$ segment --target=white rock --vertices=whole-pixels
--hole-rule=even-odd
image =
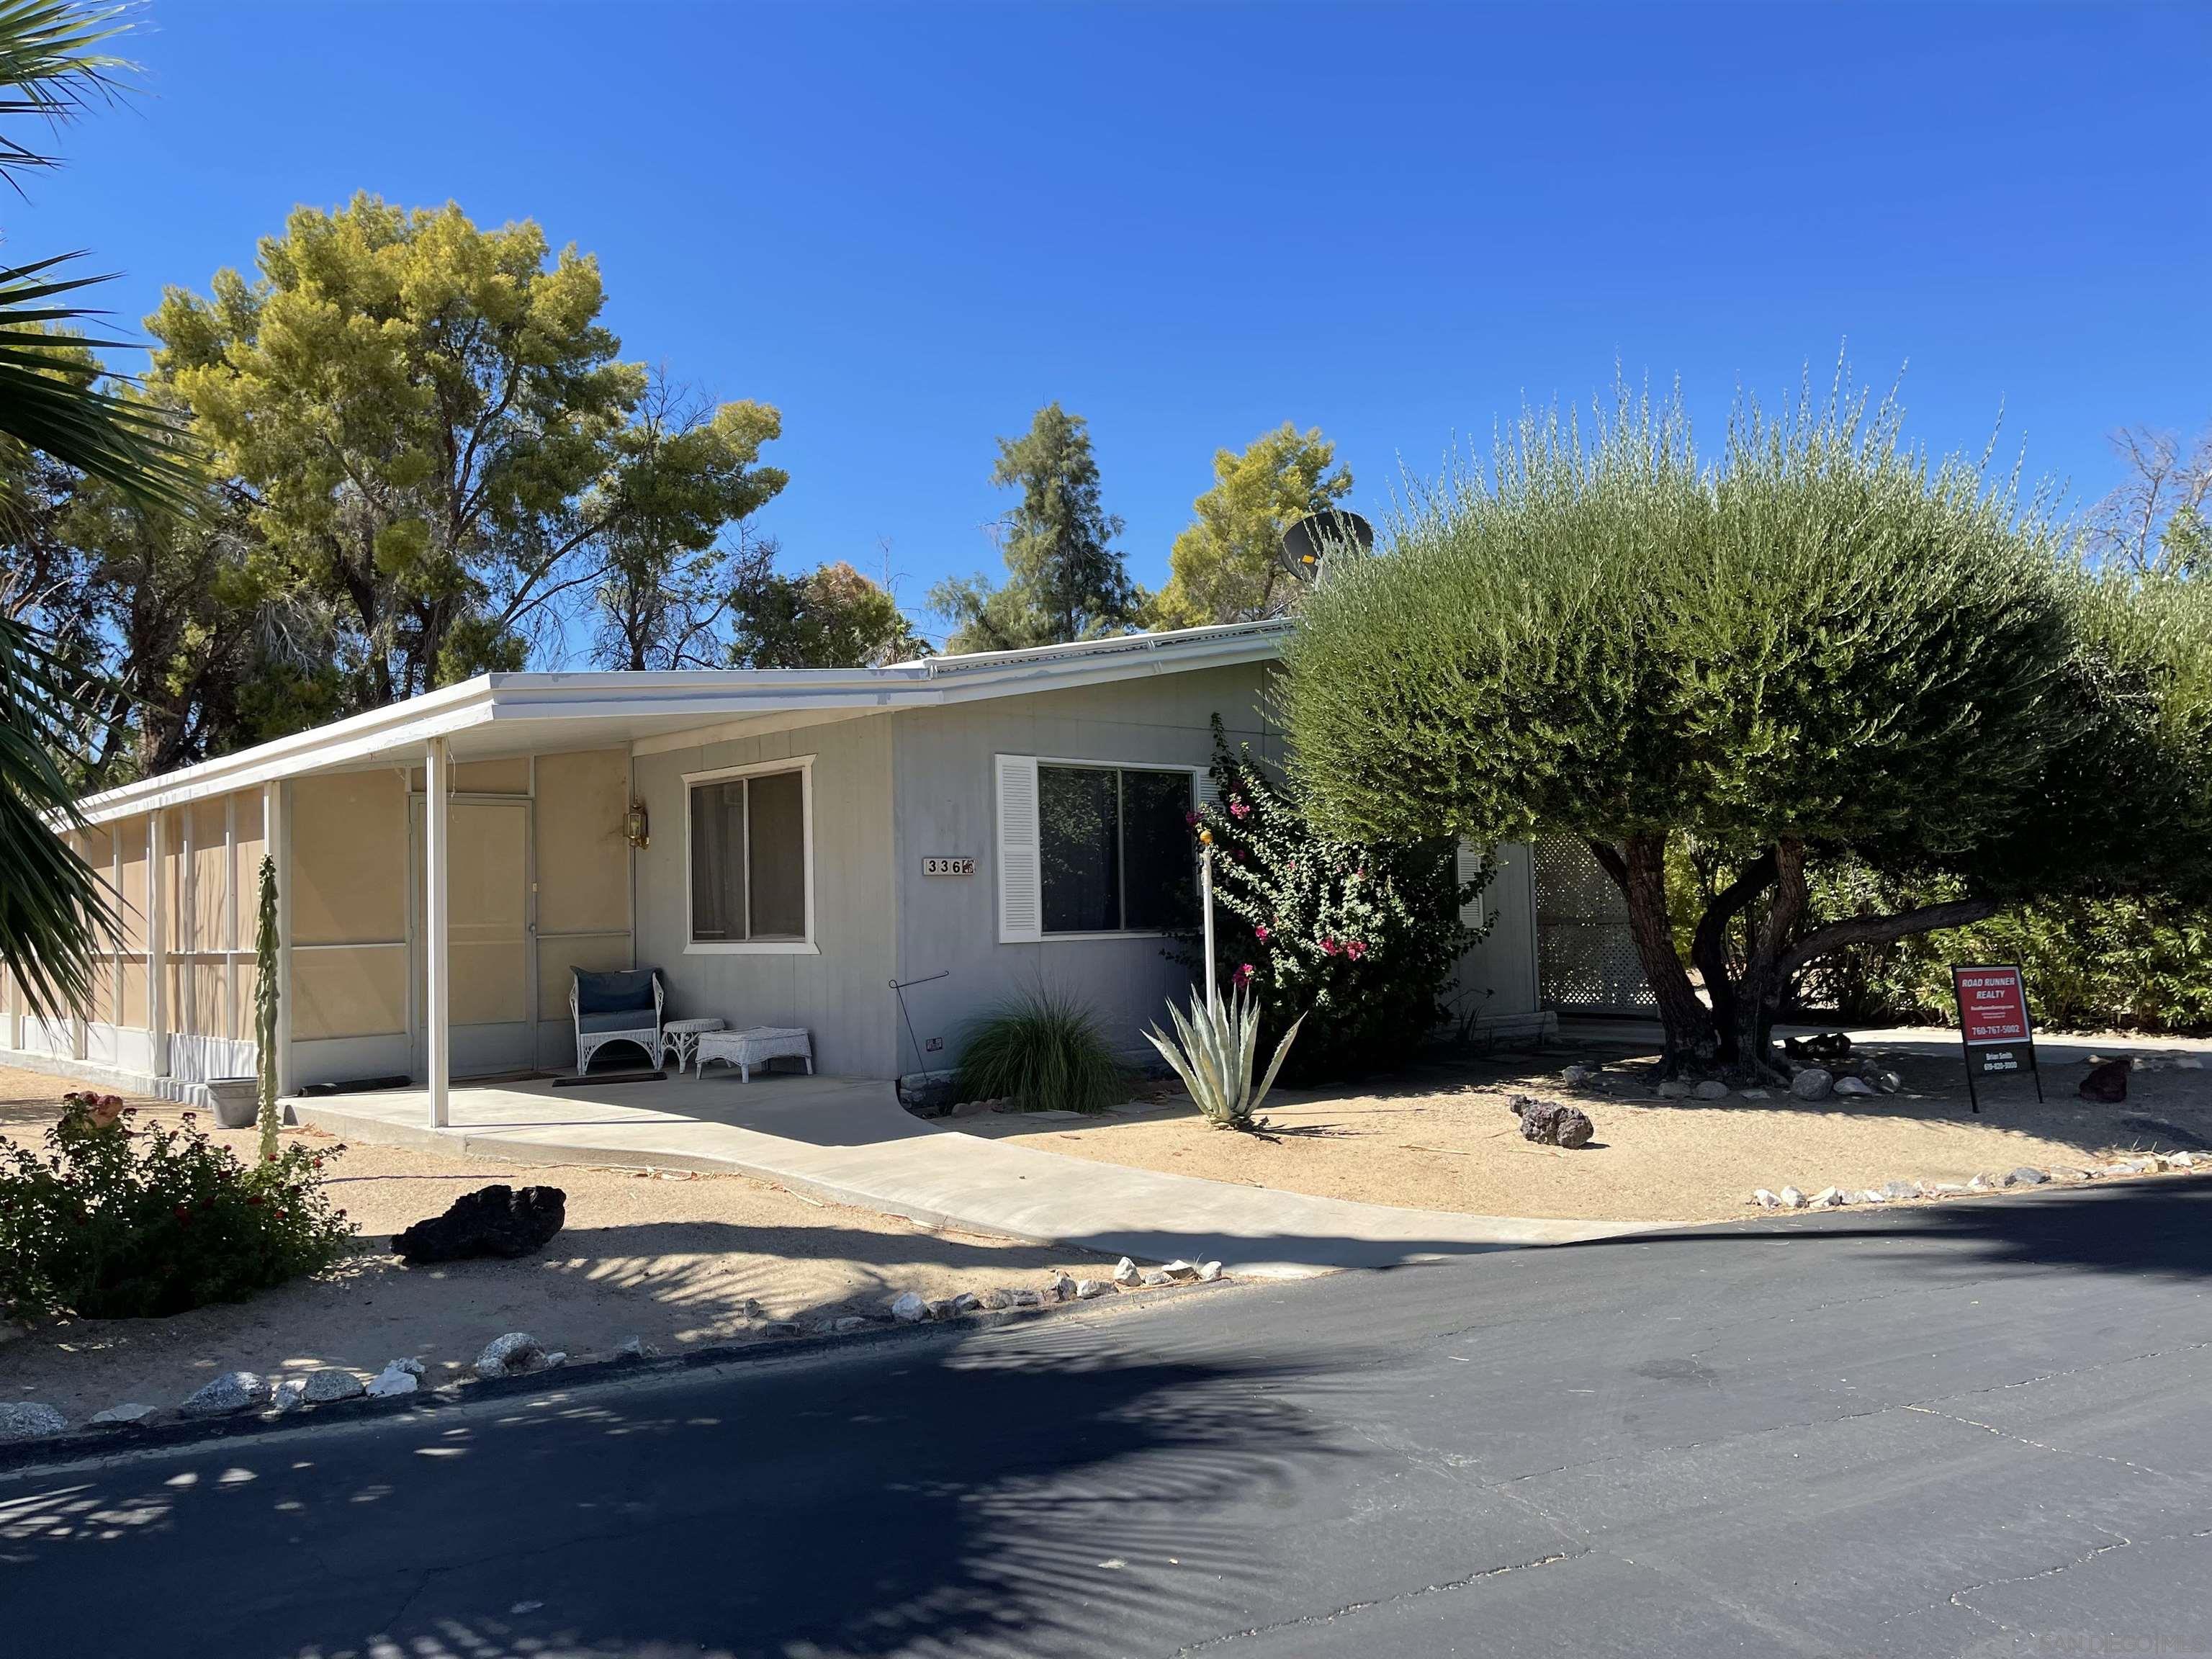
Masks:
[[[1814,1194],[1809,1201],[1812,1206],[1826,1207],[1839,1205],[1846,1201],[1844,1195],[1841,1189],[1832,1185]]]
[[[1171,1279],[1181,1280],[1196,1279],[1199,1270],[1197,1265],[1186,1260],[1179,1259],[1165,1263],[1161,1270]]]
[[[2199,1155],[2191,1151],[2184,1150],[2169,1155],[2167,1161],[2173,1168],[2190,1169],[2196,1167],[2203,1159]]]
[[[2010,1171],[2001,1178],[2001,1184],[2006,1187],[2033,1186],[2045,1183],[2049,1178],[2042,1170],[2028,1166],[2021,1166]]]
[[[511,1332],[497,1336],[482,1352],[474,1368],[478,1377],[495,1378],[528,1374],[546,1368],[547,1354],[542,1345],[530,1334],[520,1332]]]
[[[1782,1207],[1793,1210],[1805,1207],[1808,1202],[1805,1194],[1793,1185],[1786,1185],[1778,1194],[1778,1200]]]
[[[972,1292],[961,1292],[952,1299],[951,1306],[953,1313],[963,1315],[981,1310],[982,1304],[981,1299]]]
[[[642,1359],[651,1357],[654,1351],[644,1342],[641,1336],[632,1335],[619,1344],[614,1351],[614,1358]]]
[[[1753,1100],[1765,1100],[1771,1097],[1770,1091],[1763,1088],[1747,1088],[1740,1091],[1742,1098]]]
[[[180,1404],[179,1410],[187,1416],[207,1417],[227,1415],[256,1407],[267,1402],[270,1394],[270,1383],[256,1374],[245,1371],[225,1372],[202,1386]]]
[[[2173,1057],[2172,1063],[2175,1069],[2185,1070],[2204,1070],[2204,1060],[2200,1055],[2186,1054]]]
[[[1772,1192],[1763,1188],[1754,1190],[1751,1201],[1760,1208],[1771,1210],[1780,1206],[1781,1200]]]
[[[1076,1294],[1078,1299],[1096,1299],[1111,1293],[1115,1286],[1110,1282],[1088,1279],[1077,1281]]]
[[[1048,1294],[1054,1299],[1063,1301],[1073,1299],[1076,1293],[1077,1281],[1065,1272],[1055,1275],[1048,1286]]]
[[[1210,1261],[1200,1265],[1197,1276],[1200,1282],[1217,1282],[1224,1277],[1223,1264],[1218,1261]]]
[[[1111,1276],[1116,1284],[1125,1286],[1133,1285],[1140,1282],[1142,1274],[1132,1260],[1125,1255],[1117,1263]]]
[[[1927,1191],[1936,1196],[1942,1197],[1965,1195],[1972,1190],[1969,1185],[1953,1182],[1937,1182],[1930,1185]]]
[[[307,1404],[323,1404],[361,1397],[365,1392],[362,1381],[351,1371],[337,1368],[322,1368],[309,1373],[303,1382],[303,1398]]]
[[[1864,1190],[1861,1195],[1861,1201],[1875,1206],[1889,1202],[1889,1195],[1883,1190],[1877,1188],[1869,1188]]]
[[[1875,1085],[1858,1077],[1847,1075],[1835,1079],[1832,1085],[1833,1092],[1839,1096],[1864,1097],[1875,1095],[1877,1091]]]
[[[1697,1084],[1692,1092],[1695,1098],[1710,1101],[1715,1101],[1727,1098],[1730,1091],[1728,1085],[1717,1079],[1705,1079]]]
[[[544,1366],[547,1369],[557,1368],[564,1364],[568,1356],[566,1351],[554,1351],[545,1355]]]
[[[866,1328],[872,1322],[860,1316],[844,1316],[833,1320],[830,1328],[834,1334],[846,1334]]]
[[[1589,1084],[1598,1074],[1597,1069],[1586,1063],[1575,1063],[1568,1066],[1560,1073],[1561,1080],[1570,1085],[1581,1085]]]
[[[954,1301],[951,1298],[937,1298],[927,1302],[925,1310],[927,1317],[933,1320],[941,1320],[952,1317],[956,1310]]]
[[[1679,1079],[1671,1079],[1660,1083],[1652,1092],[1659,1098],[1675,1099],[1688,1097],[1692,1093],[1692,1085],[1686,1081]]]
[[[51,1405],[32,1401],[0,1402],[0,1442],[21,1441],[47,1437],[65,1432],[69,1425],[66,1418]]]
[[[1141,1275],[1140,1283],[1144,1287],[1155,1288],[1169,1285],[1175,1282],[1172,1277],[1163,1270],[1146,1271]]]
[[[402,1396],[416,1393],[419,1387],[418,1373],[403,1369],[403,1362],[395,1360],[365,1385],[364,1392],[370,1398],[387,1398]]]
[[[418,1378],[424,1376],[426,1373],[423,1363],[417,1358],[404,1357],[389,1361],[386,1370],[400,1371]]]
[[[918,1292],[909,1291],[902,1294],[890,1303],[889,1310],[895,1320],[902,1322],[921,1322],[927,1316],[927,1302]]]
[[[125,1402],[95,1413],[89,1422],[95,1426],[137,1425],[157,1415],[159,1408],[154,1406],[135,1402]]]
[[[1967,1184],[1969,1190],[1975,1192],[1987,1192],[1996,1189],[1997,1183],[1986,1175],[1978,1173],[1972,1177]]]
[[[1918,1198],[1925,1195],[1925,1189],[1917,1180],[1893,1180],[1883,1183],[1881,1189],[1889,1199],[1899,1200]]]
[[[1904,1083],[1901,1074],[1894,1071],[1884,1070],[1876,1073],[1872,1080],[1877,1089],[1883,1093],[1891,1095],[1903,1090]]]
[[[279,1415],[287,1414],[302,1403],[306,1389],[306,1378],[299,1376],[289,1376],[277,1379],[271,1389],[271,1414]]]
[[[1006,1310],[1014,1305],[1014,1292],[1011,1287],[1000,1286],[993,1289],[988,1295],[987,1306],[994,1310]]]
[[[1044,1297],[1042,1292],[1032,1289],[1017,1288],[1011,1291],[1012,1301],[1009,1305],[1017,1310],[1038,1308],[1044,1305]]]
[[[1827,1097],[1832,1091],[1834,1080],[1832,1073],[1821,1067],[1808,1066],[1797,1072],[1791,1080],[1790,1091],[1794,1097],[1808,1101],[1816,1101]]]

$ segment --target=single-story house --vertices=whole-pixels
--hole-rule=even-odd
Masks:
[[[205,1079],[252,1072],[256,873],[265,852],[276,860],[280,941],[279,1088],[405,1075],[428,1091],[440,1121],[447,1079],[574,1066],[571,969],[659,969],[672,1018],[720,1017],[732,1027],[805,1027],[821,1072],[884,1079],[951,1064],[969,1020],[1021,989],[1048,986],[1092,1006],[1133,1059],[1166,1000],[1188,991],[1188,971],[1168,954],[1188,915],[1191,848],[1185,815],[1207,790],[1212,716],[1263,755],[1281,758],[1262,695],[1284,625],[1223,626],[852,670],[496,673],[87,799],[82,852],[112,879],[127,922],[88,1007],[64,1021],[33,1018],[15,987],[0,986],[0,1044],[9,1059],[192,1099]],[[1461,966],[1460,1001],[1472,1027],[1502,1035],[1540,1032],[1532,857],[1511,848],[1484,900],[1491,932]]]

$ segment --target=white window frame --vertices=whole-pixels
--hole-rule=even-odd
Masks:
[[[812,777],[815,756],[811,755],[680,775],[684,794],[684,954],[688,956],[725,955],[819,955],[816,936],[816,868]],[[696,786],[793,771],[800,774],[802,799],[802,851],[804,875],[805,936],[798,939],[696,941],[692,936],[695,915],[692,899],[692,793]],[[746,826],[748,854],[751,832],[750,813],[748,810]],[[746,870],[748,905],[751,896],[751,870]]]
[[[1206,787],[1211,768],[1182,763],[1137,760],[1109,760],[1037,756],[1030,757],[1038,769],[1048,767],[1115,771],[1182,772],[1191,778],[1191,805],[1193,811],[1213,797]],[[1033,943],[1127,939],[1155,939],[1181,937],[1176,931],[1161,929],[1128,929],[1057,932],[1045,929],[1042,924],[1043,908],[1042,851],[1043,832],[1042,786],[1037,788],[1039,869],[1037,872],[1038,934]],[[1126,914],[1126,890],[1121,896]],[[1194,851],[1194,874],[1197,856]]]

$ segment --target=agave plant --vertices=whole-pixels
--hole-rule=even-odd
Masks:
[[[1208,1121],[1218,1128],[1249,1129],[1256,1127],[1255,1114],[1273,1084],[1304,1017],[1302,1013],[1285,1033],[1255,1092],[1252,1080],[1261,1016],[1249,993],[1240,985],[1225,1001],[1193,988],[1188,1018],[1172,1003],[1167,1008],[1176,1033],[1172,1038],[1153,1028],[1145,1035],[1175,1071]]]

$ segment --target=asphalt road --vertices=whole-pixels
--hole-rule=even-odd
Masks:
[[[500,1656],[844,1655],[1598,1656],[2212,1655],[2212,1181],[2168,1179],[2045,1197],[1956,1203],[1907,1215],[1856,1212],[1466,1260],[1304,1284],[1196,1291],[1162,1304],[915,1337],[343,1425],[329,1423],[0,1478],[0,1655],[500,1659]]]

